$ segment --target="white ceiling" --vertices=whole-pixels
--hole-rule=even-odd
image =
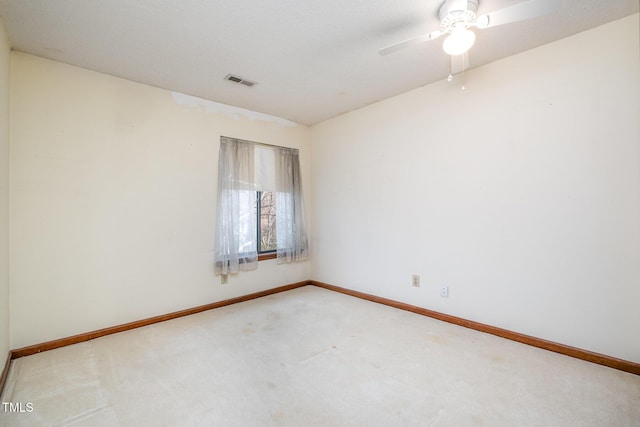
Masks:
[[[441,38],[382,58],[376,52],[380,48],[439,28],[437,13],[443,0],[235,0],[0,0],[0,13],[14,49],[127,79],[311,125],[343,113],[445,78],[448,73],[448,58],[441,49]],[[473,68],[568,36],[638,12],[639,0],[558,0],[560,7],[556,14],[478,31],[477,40],[468,57]],[[479,15],[518,3],[523,0],[480,0]],[[222,80],[229,72],[259,83],[251,88]]]

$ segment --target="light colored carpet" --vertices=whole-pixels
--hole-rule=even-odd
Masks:
[[[2,401],[33,403],[33,413],[0,413],[0,424],[7,426],[83,425],[90,426],[535,426],[640,426],[640,377],[571,358],[417,315],[311,286],[14,360]]]

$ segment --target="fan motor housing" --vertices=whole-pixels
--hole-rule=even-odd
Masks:
[[[470,27],[476,20],[477,16],[478,0],[448,0],[440,7],[439,16],[441,23],[441,31],[447,33],[451,33],[456,27],[463,26],[465,29]]]

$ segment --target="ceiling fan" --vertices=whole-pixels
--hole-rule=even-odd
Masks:
[[[448,35],[443,43],[443,50],[452,57],[464,54],[473,46],[476,37],[471,28],[483,29],[524,20],[552,13],[559,8],[559,0],[528,0],[491,12],[481,15],[477,15],[479,0],[446,0],[439,9],[440,29],[382,48],[377,52],[381,55],[387,55],[417,44],[438,38],[444,35]]]

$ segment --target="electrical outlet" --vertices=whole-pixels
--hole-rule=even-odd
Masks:
[[[419,287],[420,285],[420,276],[415,274],[412,277],[412,285],[415,287]]]
[[[228,275],[226,274],[222,274],[221,277],[221,284],[227,284],[228,282]]]
[[[448,286],[446,285],[442,285],[440,289],[440,296],[443,297],[448,297],[449,291]]]

